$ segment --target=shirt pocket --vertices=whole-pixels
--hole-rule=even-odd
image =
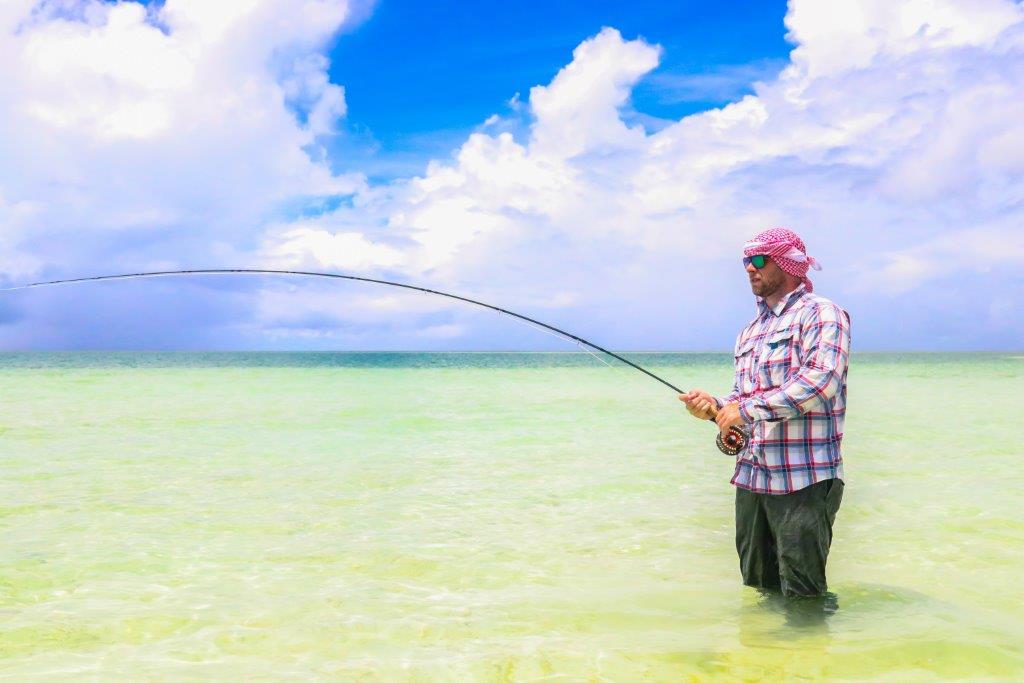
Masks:
[[[752,394],[755,388],[757,379],[757,369],[755,349],[756,339],[747,339],[736,347],[734,354],[734,367],[738,375],[738,388],[741,396],[746,396]]]
[[[759,365],[760,378],[762,386],[765,390],[778,387],[785,383],[799,367],[799,346],[800,342],[799,329],[795,327],[790,327],[771,333],[766,337]]]

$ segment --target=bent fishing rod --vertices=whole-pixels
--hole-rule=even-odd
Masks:
[[[679,394],[686,393],[666,380],[622,356],[583,338],[554,326],[507,309],[474,299],[429,288],[398,282],[352,275],[309,271],[270,269],[185,269],[106,275],[43,281],[4,288],[0,288],[0,292],[7,292],[52,286],[77,284],[89,282],[197,275],[281,275],[337,279],[391,286],[449,298],[489,309],[538,327],[574,342],[582,348],[588,347],[616,359],[654,379]],[[717,447],[724,453],[734,456],[746,447],[747,434],[737,427],[732,427],[724,439],[720,433],[716,440]]]

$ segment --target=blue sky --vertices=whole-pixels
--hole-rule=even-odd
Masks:
[[[1020,350],[1024,339],[1024,241],[1024,102],[1018,92],[1024,77],[1024,8],[1011,0],[869,0],[709,3],[679,2],[415,3],[392,0],[165,0],[160,3],[94,0],[6,0],[0,11],[0,285],[121,272],[194,268],[276,268],[325,271],[392,279],[478,298],[550,322],[616,350],[727,350],[755,309],[739,260],[741,243],[763,229],[784,224],[800,233],[825,270],[814,274],[816,289],[852,313],[854,350]],[[556,338],[453,302],[377,288],[272,279],[212,279],[122,283],[24,292],[0,298],[0,349],[567,349]]]

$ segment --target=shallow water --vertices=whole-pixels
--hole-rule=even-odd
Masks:
[[[146,678],[337,677],[413,680],[831,678],[909,680],[1024,677],[1024,520],[1020,517],[1024,462],[1019,436],[1024,358],[1019,354],[856,355],[851,365],[845,454],[847,483],[828,572],[839,609],[822,622],[741,587],[732,542],[731,462],[713,446],[714,427],[689,418],[671,391],[628,368],[607,368],[582,354],[102,354],[0,354],[0,534],[0,676]],[[731,379],[726,355],[638,355],[634,357],[681,386],[724,392]]]

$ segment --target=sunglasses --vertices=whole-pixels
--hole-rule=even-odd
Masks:
[[[743,256],[743,263],[744,267],[751,264],[757,269],[761,269],[764,268],[767,262],[768,256],[764,255]]]

